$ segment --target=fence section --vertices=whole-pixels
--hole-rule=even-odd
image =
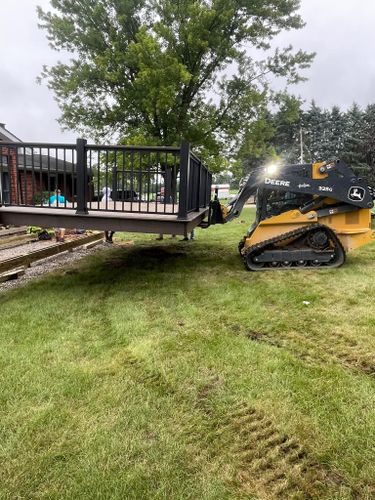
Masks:
[[[158,214],[173,214],[182,219],[186,218],[190,212],[207,208],[210,200],[211,174],[201,160],[191,152],[189,144],[185,142],[180,147],[114,146],[88,144],[84,139],[78,139],[75,144],[0,143],[0,204],[11,206],[43,207],[65,209],[75,209],[77,213],[87,213],[92,211]]]
[[[88,145],[86,149],[87,170],[90,181],[92,194],[87,205],[88,210],[96,210],[130,212],[137,212],[153,214],[178,214],[178,209],[180,178],[180,148],[141,147],[125,146],[106,146]]]
[[[57,205],[61,208],[76,208],[77,157],[75,144],[52,144],[14,143],[10,144],[0,143],[0,203],[4,205],[26,206],[53,207]],[[59,190],[65,195],[59,199],[55,199],[55,190]]]

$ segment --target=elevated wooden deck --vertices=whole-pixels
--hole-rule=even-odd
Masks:
[[[182,142],[181,147],[157,146],[91,145],[81,138],[74,144],[21,143],[0,143],[0,182],[0,213],[0,224],[33,225],[44,227],[56,227],[185,235],[201,223],[208,213],[211,196],[212,176],[203,162],[191,150],[188,142]]]
[[[189,213],[185,219],[179,219],[177,214],[160,212],[154,214],[137,212],[107,211],[98,211],[92,210],[85,214],[77,214],[74,208],[59,208],[19,206],[2,206],[0,210],[0,224],[7,225],[34,225],[44,227],[57,227],[89,229],[102,231],[107,230],[133,232],[156,233],[183,235],[191,231],[201,223],[208,213],[208,207]]]

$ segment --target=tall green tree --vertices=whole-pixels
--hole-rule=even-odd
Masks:
[[[375,104],[371,104],[367,106],[363,115],[363,133],[362,150],[364,154],[365,160],[366,165],[369,167],[367,173],[365,170],[364,173],[373,186],[375,186]]]
[[[300,80],[300,71],[310,65],[313,55],[287,47],[270,54],[270,40],[283,30],[300,29],[304,24],[298,13],[300,0],[51,0],[52,11],[38,10],[41,27],[45,29],[52,49],[69,51],[71,58],[69,62],[59,62],[51,67],[45,67],[42,75],[54,93],[61,110],[60,122],[65,127],[102,138],[110,134],[127,141],[145,142],[157,144],[175,144],[185,137],[209,156],[216,156],[225,151],[234,151],[242,141],[257,113],[268,97],[268,74],[284,77],[290,84]]]
[[[322,143],[322,157],[327,160],[336,159],[340,157],[344,147],[344,143],[346,132],[346,114],[342,112],[338,106],[333,106],[332,108],[324,113],[326,126],[324,136]]]
[[[364,124],[364,114],[361,108],[355,103],[354,103],[345,114],[345,119],[346,123],[344,141],[343,147],[340,156],[344,161],[352,167],[358,169],[364,169],[368,168],[366,164],[365,146],[364,146],[366,134]]]
[[[327,138],[329,127],[329,120],[328,113],[324,111],[318,106],[314,100],[313,100],[308,110],[303,114],[305,149],[307,153],[306,160],[311,162],[321,160],[325,155],[325,149],[327,145]]]
[[[258,111],[257,117],[248,126],[243,138],[243,140],[238,152],[236,161],[232,163],[231,168],[233,176],[232,185],[237,186],[240,179],[247,175],[253,170],[258,167],[268,159],[275,156],[275,151],[272,144],[272,139],[275,133],[270,112],[265,108]]]
[[[303,118],[303,113],[301,108],[302,104],[302,100],[292,95],[284,94],[280,94],[277,99],[279,105],[279,109],[273,116],[273,122],[275,133],[272,142],[277,153],[279,155],[288,163],[295,163],[299,161],[300,155],[300,132],[303,126],[302,120]]]

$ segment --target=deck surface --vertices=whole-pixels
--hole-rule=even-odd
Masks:
[[[76,208],[35,207],[21,206],[6,206],[0,207],[0,224],[25,225],[34,225],[44,227],[57,227],[120,231],[184,235],[198,226],[208,213],[208,208],[189,213],[186,219],[179,219],[176,213],[172,213],[173,205],[168,205],[172,208],[170,213],[164,213],[164,205],[160,205],[163,211],[153,214],[136,211],[130,212],[89,210],[88,214],[76,214]],[[115,203],[119,208],[120,202]]]
[[[87,203],[89,211],[101,211],[117,212],[124,213],[122,212],[135,213],[149,213],[151,212],[163,214],[178,214],[178,204],[164,203],[152,201],[153,202],[140,202],[136,201],[132,202],[113,201],[101,202],[92,201]],[[72,203],[66,202],[66,204],[59,204],[58,208],[67,209],[77,209]],[[45,204],[42,208],[56,208],[55,206],[50,206],[49,204]],[[32,209],[42,207],[34,207],[33,205]]]

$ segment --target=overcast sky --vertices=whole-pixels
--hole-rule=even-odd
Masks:
[[[293,91],[309,102],[313,97],[323,108],[336,104],[347,108],[354,100],[362,106],[375,101],[375,0],[302,0],[301,14],[308,25],[301,31],[286,33],[278,37],[280,47],[292,43],[294,47],[318,52],[312,68],[305,73],[309,81],[298,85]],[[76,133],[63,133],[56,121],[59,115],[59,110],[50,91],[45,86],[36,84],[35,79],[41,71],[43,64],[53,64],[60,56],[48,47],[44,32],[37,28],[36,4],[48,8],[49,0],[0,0],[0,122],[6,123],[7,128],[24,141],[67,142],[75,139]]]

